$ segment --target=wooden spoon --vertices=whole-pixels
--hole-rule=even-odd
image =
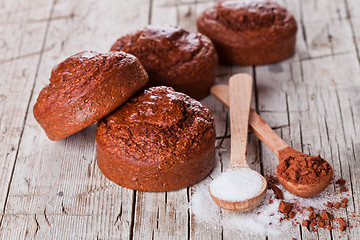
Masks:
[[[300,156],[304,157],[315,157],[299,152],[292,148],[277,135],[265,122],[254,110],[250,110],[249,122],[250,128],[259,139],[267,145],[270,149],[278,158],[280,162],[284,160],[290,156],[295,158]],[[298,196],[303,197],[311,197],[316,195],[322,192],[329,185],[332,178],[333,171],[330,165],[330,169],[327,175],[324,176],[319,183],[309,184],[301,184],[292,182],[285,179],[279,174],[279,167],[276,168],[276,174],[278,179],[283,186],[290,192]],[[230,88],[226,85],[216,85],[211,88],[211,93],[222,102],[225,106],[229,107],[229,92]]]
[[[229,81],[231,91],[230,92],[230,104],[231,144],[231,156],[230,163],[227,170],[238,168],[246,168],[254,172],[260,176],[262,181],[262,187],[259,193],[254,197],[241,201],[229,201],[218,198],[211,193],[211,187],[209,187],[209,191],[212,198],[215,202],[218,205],[222,208],[230,211],[239,212],[247,211],[257,206],[264,198],[267,190],[267,181],[262,175],[255,171],[251,170],[246,160],[246,153],[248,133],[248,126],[250,106],[252,87],[252,77],[247,74],[238,74],[231,77]]]

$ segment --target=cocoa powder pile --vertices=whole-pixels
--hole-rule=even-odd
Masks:
[[[319,154],[317,157],[306,155],[300,155],[295,157],[291,156],[287,157],[287,158],[280,162],[277,168],[278,173],[286,180],[294,183],[305,184],[312,184],[319,183],[322,178],[327,175],[331,171],[331,167],[328,162],[321,158]]]

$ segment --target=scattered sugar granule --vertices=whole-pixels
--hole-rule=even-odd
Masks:
[[[210,191],[212,195],[219,199],[229,201],[243,201],[254,197],[260,193],[263,186],[263,181],[261,177],[257,172],[252,170],[248,168],[234,168],[228,170],[213,180],[210,186]]]

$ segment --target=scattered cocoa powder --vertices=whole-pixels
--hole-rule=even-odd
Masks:
[[[344,231],[347,225],[347,223],[340,217],[336,219],[338,222],[340,226],[340,230],[343,231]]]
[[[310,230],[316,230],[316,228],[322,228],[330,230],[334,229],[333,228],[332,224],[334,220],[334,218],[332,214],[327,211],[331,211],[332,208],[339,209],[340,206],[345,208],[348,201],[348,199],[347,198],[343,198],[340,202],[334,203],[333,203],[329,201],[328,200],[326,204],[324,204],[327,208],[327,210],[322,210],[320,214],[317,214],[312,206],[308,207],[307,210],[309,213],[308,219],[303,221],[302,225],[306,227]],[[340,226],[339,229],[342,231],[344,231],[346,227],[346,222],[342,220],[344,219],[339,218],[335,219],[338,221]]]
[[[334,205],[330,202],[328,200],[326,206],[330,208],[332,208]]]
[[[288,220],[294,218],[297,213],[302,213],[305,209],[309,212],[308,219],[305,220],[300,224],[310,230],[314,231],[318,229],[316,228],[321,228],[329,230],[333,230],[336,227],[335,220],[339,223],[338,228],[342,231],[346,231],[347,223],[341,218],[337,218],[335,219],[332,213],[341,207],[345,207],[348,202],[348,198],[345,197],[338,202],[334,203],[329,201],[323,205],[327,208],[320,210],[316,209],[312,206],[306,207],[299,205],[295,202],[296,203],[291,203],[281,200],[278,208],[280,212],[284,214],[284,217],[280,218],[280,222],[284,220]],[[282,193],[281,189],[280,189],[274,185],[277,189]],[[270,189],[274,189],[271,186]],[[297,221],[296,224],[299,224]]]
[[[294,183],[305,184],[313,184],[318,183],[328,174],[332,171],[332,169],[328,162],[321,158],[319,154],[317,157],[301,154],[295,157],[290,156],[281,161],[277,167],[277,174],[279,174],[286,180]]]
[[[267,176],[266,177],[268,184],[269,182],[275,185],[281,184],[280,183],[276,176],[269,175]]]
[[[291,212],[292,208],[292,204],[290,203],[285,202],[282,200],[281,199],[279,206],[279,211],[286,215],[287,215]]]
[[[321,218],[325,220],[333,220],[333,216],[329,213],[324,210],[323,210],[320,215]]]
[[[311,211],[308,218],[309,218],[310,221],[314,220],[316,217],[316,215],[314,211]]]
[[[310,221],[308,220],[304,220],[302,223],[302,225],[308,228],[310,224]]]
[[[295,217],[295,213],[296,212],[292,211],[293,207],[292,203],[285,202],[282,200],[281,199],[279,206],[279,211],[283,213],[285,215],[284,219],[291,219]]]
[[[349,189],[345,186],[344,186],[346,182],[346,180],[342,178],[339,178],[335,183],[341,186],[340,191],[341,193],[348,192]]]
[[[342,178],[338,179],[335,183],[340,185],[344,185],[346,182],[346,180]]]
[[[333,215],[328,212],[325,210],[322,211],[320,215],[316,214],[313,208],[311,208],[309,216],[307,220],[303,221],[302,225],[306,227],[310,230],[310,227],[312,230],[316,230],[316,228],[325,228],[329,229],[330,226],[332,230],[331,224],[334,219]]]
[[[282,189],[279,189],[276,185],[272,183],[268,180],[268,189],[272,189],[275,195],[275,198],[278,199],[284,199],[283,194],[281,190]]]

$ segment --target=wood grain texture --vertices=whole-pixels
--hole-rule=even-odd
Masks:
[[[17,1],[2,1],[0,9],[0,69],[1,73],[0,80],[1,85],[0,92],[0,135],[1,139],[0,156],[0,198],[1,218],[0,225],[2,224],[5,207],[8,202],[10,188],[18,158],[21,153],[19,146],[23,139],[24,133],[24,125],[27,121],[27,116],[30,109],[30,99],[33,94],[35,80],[38,76],[39,66],[43,53],[51,49],[45,48],[44,43],[48,29],[49,22],[39,20],[48,18],[51,13],[52,5],[52,1],[36,1],[38,3]]]
[[[115,40],[126,32],[148,23],[149,2],[139,1],[133,1],[134,5],[129,5],[123,1],[107,1],[103,2],[95,1],[56,1],[42,19],[47,19],[48,29],[44,38],[43,49],[52,49],[43,53],[35,81],[34,94],[30,101],[23,133],[9,192],[2,225],[0,231],[1,239],[7,239],[12,236],[16,239],[12,232],[19,232],[20,238],[39,239],[71,239],[77,236],[88,239],[99,238],[117,238],[126,239],[131,238],[132,231],[134,194],[132,190],[123,189],[105,179],[96,166],[95,151],[95,129],[94,125],[62,141],[52,142],[47,139],[33,117],[31,109],[41,88],[48,84],[51,68],[70,55],[84,50],[107,51]],[[105,27],[107,21],[111,21],[111,28]],[[136,9],[140,4],[145,6],[140,9]],[[122,28],[125,22],[129,29]],[[129,11],[122,11],[126,6]],[[122,12],[120,19],[118,13]],[[21,225],[17,220],[21,220]]]
[[[33,117],[32,108],[39,92],[48,82],[51,68],[70,55],[84,50],[107,51],[115,40],[122,35],[139,29],[149,24],[170,24],[179,25],[189,30],[196,30],[195,21],[200,12],[214,4],[214,0],[132,0],[79,1],[63,0],[52,1],[38,0],[27,1],[17,0],[8,1],[0,0],[0,124],[1,143],[0,152],[0,205],[1,211],[0,239],[292,239],[336,239],[340,238],[359,239],[360,235],[359,228],[349,228],[343,233],[321,229],[315,233],[299,227],[284,233],[281,237],[253,236],[237,231],[222,228],[220,224],[210,228],[194,220],[189,203],[196,186],[168,193],[143,193],[121,188],[105,178],[96,166],[94,125],[60,142],[50,142]],[[360,213],[360,129],[360,94],[360,6],[358,0],[277,0],[293,13],[298,22],[296,53],[293,57],[276,64],[255,67],[219,66],[216,83],[227,84],[230,76],[239,72],[251,74],[255,78],[251,106],[292,148],[313,155],[320,154],[333,165],[335,179],[343,176],[349,184],[349,203],[347,208],[336,212],[335,217],[341,216],[351,224],[350,212]],[[201,102],[212,110],[215,119],[217,136],[215,169],[201,184],[207,184],[228,166],[230,159],[230,134],[228,110],[211,95]],[[247,156],[250,167],[266,175],[274,175],[277,158],[264,144],[259,142],[253,134],[249,134]],[[339,192],[338,186],[333,184],[328,188],[334,192]],[[218,212],[224,216],[229,213]]]
[[[231,168],[235,165],[240,165],[240,167],[248,167],[246,156],[247,149],[248,127],[249,123],[250,107],[252,88],[253,83],[252,76],[245,74],[234,74],[229,80],[229,106],[230,112],[231,146],[231,156],[230,163],[228,168]]]

